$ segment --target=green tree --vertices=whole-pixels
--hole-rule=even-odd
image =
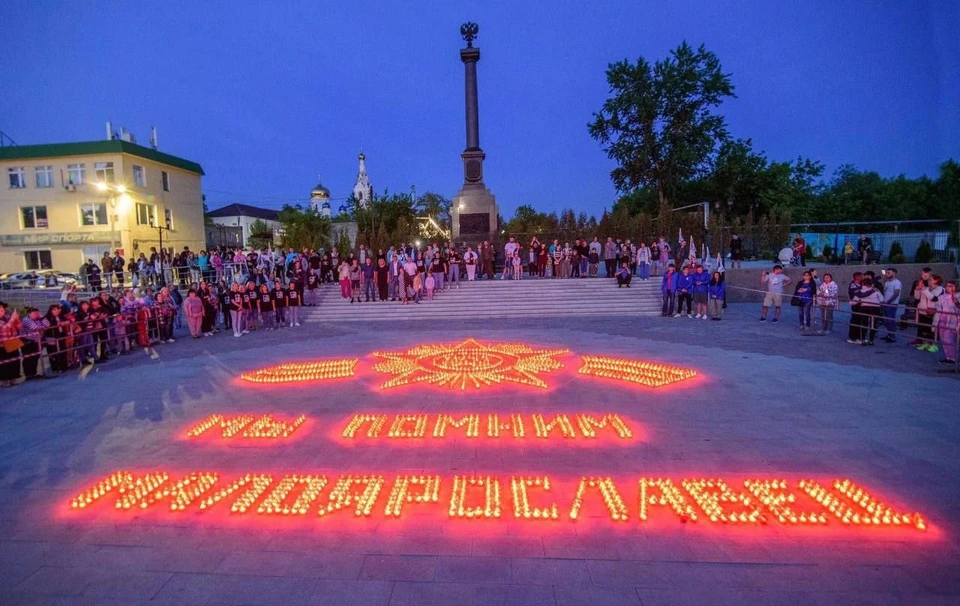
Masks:
[[[670,210],[672,198],[681,184],[696,177],[709,175],[718,145],[728,137],[724,118],[713,111],[728,97],[735,96],[729,74],[723,74],[718,57],[701,45],[696,51],[685,41],[666,58],[652,65],[642,57],[634,64],[626,60],[609,65],[606,74],[612,95],[588,126],[590,134],[617,165],[610,175],[618,191],[629,192],[645,187],[656,191],[660,215]]]
[[[345,228],[338,229],[336,234],[335,245],[341,258],[345,258],[352,250],[352,246],[349,235]]]
[[[292,247],[299,251],[304,248],[315,249],[329,246],[331,229],[331,221],[312,208],[308,208],[305,212],[300,206],[285,205],[280,212],[278,219],[283,228],[282,243],[284,247]]]
[[[268,246],[272,246],[274,237],[273,229],[263,220],[257,219],[250,224],[247,244],[254,248],[260,249]]]

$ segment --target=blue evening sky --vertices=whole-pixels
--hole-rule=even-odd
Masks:
[[[625,58],[660,59],[683,40],[708,46],[732,75],[738,97],[722,106],[733,136],[748,137],[773,160],[805,156],[823,161],[829,173],[845,162],[886,175],[935,175],[940,161],[960,157],[960,6],[955,0],[893,0],[821,2],[658,2],[621,0],[614,2],[527,1],[523,2],[329,2],[325,1],[63,2],[8,0],[0,4],[2,79],[0,83],[0,129],[21,144],[101,139],[106,119],[132,130],[145,145],[151,123],[158,126],[161,150],[202,163],[207,175],[203,182],[211,209],[235,201],[270,207],[305,200],[319,173],[336,199],[349,195],[356,177],[356,156],[362,146],[375,190],[456,193],[463,178],[459,154],[465,146],[460,24],[469,19],[479,22],[481,145],[486,152],[485,179],[509,219],[517,205],[528,203],[546,210],[567,207],[598,214],[617,197],[608,177],[612,166],[585,127],[608,93],[603,71],[609,62]]]

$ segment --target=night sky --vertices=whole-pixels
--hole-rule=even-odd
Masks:
[[[732,77],[738,98],[723,105],[732,136],[749,138],[772,159],[790,159],[800,155],[824,161],[828,174],[845,162],[886,175],[935,175],[940,162],[960,155],[960,1],[770,2],[476,2],[476,10],[458,2],[270,2],[150,2],[49,2],[9,0],[0,3],[0,129],[20,144],[104,139],[106,119],[133,132],[147,145],[150,124],[158,126],[161,150],[202,163],[209,208],[236,201],[277,208],[285,202],[305,201],[319,174],[335,199],[349,196],[356,176],[356,157],[362,146],[375,190],[456,193],[463,178],[459,155],[465,144],[460,24],[468,19],[479,22],[481,145],[486,152],[485,179],[507,217],[522,203],[548,210],[568,207],[598,214],[617,197],[608,177],[612,166],[585,128],[608,94],[604,72],[608,62],[641,56],[656,61],[685,39],[713,50]]]

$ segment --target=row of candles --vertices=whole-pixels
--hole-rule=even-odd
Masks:
[[[274,384],[281,383],[326,380],[354,376],[358,358],[302,362],[293,362],[276,365],[241,374],[242,379],[250,382]]]
[[[798,482],[799,489],[824,509],[820,512],[795,512],[796,496],[789,492],[786,480],[756,478],[744,480],[745,491],[737,491],[719,478],[683,478],[678,484],[669,478],[643,477],[638,482],[639,520],[647,521],[651,506],[666,506],[683,521],[697,522],[702,514],[709,522],[727,524],[766,524],[769,513],[782,524],[825,525],[832,516],[847,525],[868,525],[926,529],[928,524],[920,514],[897,512],[849,479],[833,481],[832,490],[809,478]],[[223,486],[217,472],[192,472],[171,483],[169,474],[161,471],[138,474],[118,470],[70,500],[72,509],[84,509],[110,494],[116,494],[116,510],[144,509],[165,501],[170,511],[183,512],[196,503],[201,512],[231,498],[230,512],[243,514],[256,507],[257,514],[306,515],[328,485],[327,476],[312,474],[287,474],[276,480],[269,474],[246,474]],[[502,510],[500,477],[456,475],[453,479],[448,512],[451,518],[499,518]],[[322,516],[350,507],[356,516],[371,516],[384,483],[384,476],[375,474],[340,475],[317,513]],[[397,475],[384,508],[385,516],[399,518],[404,503],[439,503],[440,475]],[[613,521],[627,521],[629,512],[614,481],[609,477],[582,476],[579,480],[569,512],[569,519],[576,520],[589,493],[598,492]],[[556,503],[545,507],[531,507],[529,492],[533,487],[548,493],[553,485],[546,475],[511,475],[510,482],[515,517],[557,520],[559,515]],[[298,495],[289,503],[291,494],[299,487]]]
[[[598,437],[598,430],[608,430],[614,435],[622,439],[631,439],[634,433],[618,414],[591,415],[587,414],[574,414],[575,426],[567,414],[545,415],[533,412],[529,416],[536,438],[548,438],[554,434],[568,439],[577,438],[577,427],[583,438],[592,439]],[[456,415],[442,413],[437,415],[433,424],[432,438],[445,438],[452,428],[462,431],[466,438],[476,438],[480,436],[481,414],[471,413]],[[387,438],[425,438],[430,424],[430,415],[425,413],[395,415],[386,433]],[[370,438],[381,438],[390,416],[384,414],[355,414],[349,420],[341,433],[344,438],[353,439],[360,435]],[[526,438],[524,416],[519,414],[501,415],[489,412],[486,424],[486,437],[498,438],[502,435],[511,435],[515,438]]]
[[[220,434],[222,438],[229,439],[239,435],[244,438],[257,439],[285,439],[294,433],[307,419],[306,415],[300,415],[292,422],[279,421],[269,414],[265,414],[258,417],[251,415],[227,416],[220,414],[214,414],[207,417],[189,429],[186,434],[188,438],[199,437],[217,426],[221,429]]]
[[[583,356],[582,360],[583,364],[579,370],[580,374],[620,380],[634,383],[650,387],[658,387],[695,377],[698,373],[694,370],[670,365],[652,362],[594,356]]]

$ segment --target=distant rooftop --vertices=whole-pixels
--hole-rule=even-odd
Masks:
[[[201,175],[205,174],[201,166],[197,163],[133,143],[117,139],[85,142],[8,146],[0,148],[0,160],[23,159],[33,159],[77,156],[97,154],[119,153],[128,154],[184,170]]]
[[[242,204],[234,203],[211,211],[206,214],[207,217],[217,218],[224,217],[236,217],[240,216],[249,217],[266,220],[278,220],[279,215],[279,211]]]

